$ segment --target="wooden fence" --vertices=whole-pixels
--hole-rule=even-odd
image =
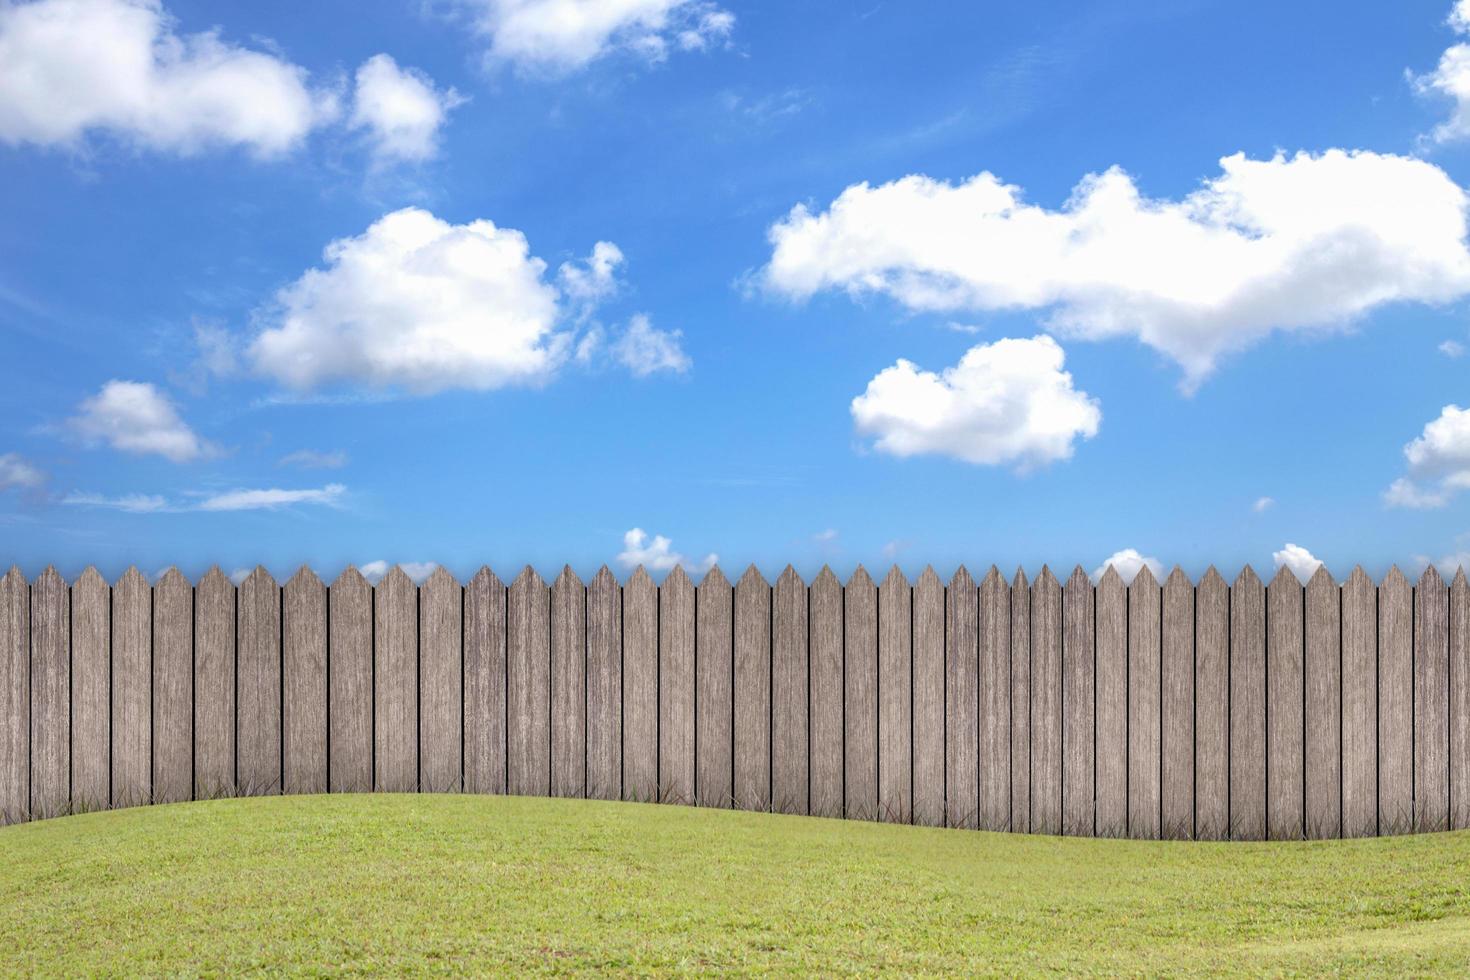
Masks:
[[[304,568],[282,587],[260,568],[237,587],[216,569],[194,586],[174,570],[152,585],[134,568],[111,587],[91,568],[69,586],[52,568],[30,583],[14,568],[0,582],[0,806],[6,822],[83,810],[239,794],[449,791],[656,801],[971,828],[1141,838],[1296,839],[1442,830],[1470,825],[1470,591],[1461,572],[1448,587],[1431,567],[1414,587],[1396,568],[1377,587],[1359,568],[1340,586],[1322,569],[1304,587],[1284,569],[1266,586],[1248,566],[1230,586],[1212,568],[1196,586],[1177,568],[1161,586],[1146,569],[1128,586],[1112,569],[1095,585],[1079,567],[1063,585],[1044,567],[1035,582],[990,571],[978,585],[962,567],[945,586],[931,568],[911,584],[896,568],[878,585],[860,567],[844,586],[825,568],[808,587],[789,567],[772,586],[752,567],[733,585],[715,568],[696,586],[677,568],[659,587],[641,568],[622,586],[605,567],[585,586],[568,568],[549,586],[528,567],[508,587],[486,568],[463,587],[440,569],[420,588],[396,568],[374,587],[350,568],[328,588]]]

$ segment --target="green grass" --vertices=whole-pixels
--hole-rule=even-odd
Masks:
[[[1470,834],[1450,834],[1363,841],[1250,845],[1101,841],[1001,835],[643,805],[485,797],[367,795],[228,800],[88,814],[0,829],[0,972],[8,974],[175,974],[535,971],[918,973],[1466,973],[1470,961]]]

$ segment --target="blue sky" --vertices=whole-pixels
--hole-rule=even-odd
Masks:
[[[349,562],[440,562],[452,570],[626,566],[636,560],[816,568],[1096,565],[1125,548],[1172,566],[1270,569],[1292,543],[1334,571],[1456,561],[1470,549],[1470,416],[1461,417],[1470,344],[1465,192],[1470,183],[1470,71],[1455,58],[1470,29],[1445,3],[707,3],[688,0],[406,0],[369,5],[39,0],[0,8],[0,560],[101,570],[312,565],[329,576]]]

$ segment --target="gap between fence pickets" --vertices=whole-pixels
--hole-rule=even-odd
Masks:
[[[648,799],[924,823],[1143,836],[1285,838],[1402,833],[1465,827],[1470,818],[1470,594],[1462,570],[1448,586],[1432,566],[1413,585],[1394,567],[1376,588],[1360,567],[1341,586],[1322,568],[1304,586],[1284,567],[1265,585],[1248,566],[1230,587],[1211,570],[1195,586],[1177,567],[1162,587],[1146,569],[1123,591],[1122,693],[1113,674],[1114,570],[1095,586],[1078,567],[1063,587],[1047,568],[1028,586],[1023,571],[1008,585],[993,567],[978,586],[962,565],[946,588],[929,568],[914,584],[895,566],[880,586],[859,566],[844,587],[826,567],[809,585],[788,567],[773,587],[752,565],[733,586],[717,566],[695,587],[679,569],[660,587],[632,576],[652,598],[652,628],[638,690],[649,704],[630,705],[626,587],[604,566],[588,586],[567,567],[550,587],[529,567],[502,594],[503,715],[492,718],[470,703],[468,590],[442,568],[420,587],[396,567],[374,587],[341,578],[328,587],[305,568],[283,587],[259,567],[237,587],[213,569],[196,588],[172,568],[153,586],[133,567],[110,588],[91,567],[69,584],[50,566],[32,584],[14,567],[0,581],[0,819],[8,821],[157,800],[333,787],[356,746],[339,745],[334,620],[338,590],[365,589],[365,615],[365,789],[467,789],[473,710],[478,765],[505,766],[496,784],[517,791]],[[1122,722],[1124,824],[1114,814],[1117,722]],[[806,596],[802,637],[782,633],[794,589]],[[885,615],[887,589],[902,590],[908,615],[892,621]],[[664,595],[672,586],[688,624],[669,623]],[[645,783],[631,788],[625,775],[635,751]],[[230,637],[217,635],[221,601],[230,605]],[[792,774],[804,774],[805,800],[792,797]],[[230,782],[218,785],[220,756],[230,759]]]

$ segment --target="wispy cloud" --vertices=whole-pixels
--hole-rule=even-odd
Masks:
[[[131,513],[229,512],[255,510],[275,510],[298,505],[337,506],[347,491],[343,484],[329,484],[320,488],[294,489],[239,489],[217,493],[190,492],[184,496],[197,499],[177,501],[158,494],[129,494],[113,496],[75,490],[60,501],[66,505],[115,510]]]
[[[348,455],[344,450],[322,451],[303,449],[284,455],[278,460],[277,465],[295,467],[306,469],[338,469],[344,467],[349,461]]]

